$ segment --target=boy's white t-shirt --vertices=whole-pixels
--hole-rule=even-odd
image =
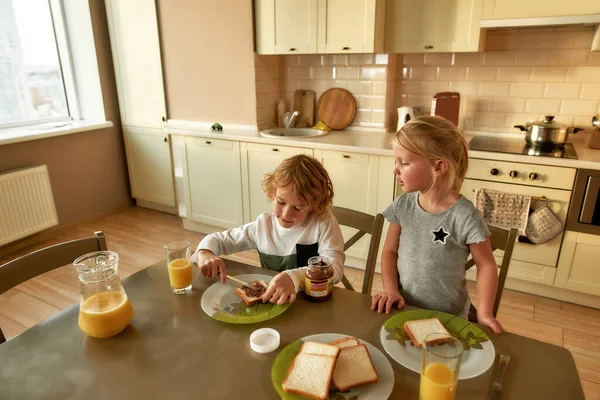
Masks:
[[[209,250],[217,256],[231,254],[253,249],[258,251],[262,267],[278,271],[284,271],[291,277],[297,292],[304,288],[304,276],[308,258],[319,255],[328,257],[333,260],[332,265],[334,272],[334,284],[342,280],[345,259],[344,248],[344,242],[340,227],[334,215],[330,212],[324,218],[313,215],[308,216],[302,224],[288,228],[282,227],[275,216],[271,213],[261,214],[255,221],[233,229],[208,235],[201,241],[192,257],[192,261],[198,263],[198,250]]]

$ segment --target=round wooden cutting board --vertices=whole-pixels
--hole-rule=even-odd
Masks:
[[[344,89],[338,88],[333,88],[328,90],[322,95],[318,101],[317,108],[318,118],[330,128],[334,130],[341,130],[348,126],[354,119],[356,112],[356,103],[354,98],[350,92]]]

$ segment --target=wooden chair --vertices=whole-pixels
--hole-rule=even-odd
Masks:
[[[384,219],[383,215],[379,213],[375,216],[361,212],[341,207],[334,206],[332,210],[340,225],[347,226],[358,230],[358,232],[344,244],[344,252],[349,248],[366,234],[370,234],[371,236],[365,268],[362,290],[362,294],[370,294],[372,287],[378,251],[380,242]],[[344,274],[342,281],[345,288],[351,290],[355,290],[352,285]]]
[[[518,230],[513,228],[509,231],[500,228],[489,226],[488,227],[491,233],[490,239],[492,250],[503,250],[504,252],[498,278],[498,282],[497,291],[493,307],[493,316],[496,317],[500,302],[513,250],[517,236]],[[469,321],[477,323],[477,309],[471,304],[468,317]],[[475,262],[472,257],[466,264],[465,269],[467,270],[474,266]]]
[[[107,250],[106,241],[103,232],[99,231],[94,233],[94,237],[74,240],[62,243],[35,251],[4,264],[0,268],[0,294],[1,294],[27,280],[62,266],[72,263],[77,257],[90,252]],[[0,328],[0,344],[4,343],[6,339]]]

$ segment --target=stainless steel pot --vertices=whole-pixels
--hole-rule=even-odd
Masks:
[[[525,139],[529,143],[536,145],[561,145],[567,142],[569,134],[572,133],[574,134],[584,129],[582,128],[572,127],[568,127],[554,121],[554,116],[548,115],[543,121],[531,122],[526,123],[526,126],[520,125],[515,125],[514,127],[526,132],[527,132]]]

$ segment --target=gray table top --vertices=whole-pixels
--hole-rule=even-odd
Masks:
[[[271,382],[271,368],[278,351],[267,354],[257,354],[249,348],[250,333],[261,327],[272,327],[281,333],[280,349],[299,338],[318,333],[339,333],[356,336],[372,344],[384,352],[379,339],[380,328],[389,315],[380,315],[370,310],[371,296],[337,288],[331,299],[322,303],[311,303],[302,296],[283,314],[271,320],[247,325],[232,325],[212,319],[200,307],[201,295],[216,281],[203,277],[195,268],[193,290],[185,295],[175,295],[170,291],[166,261],[161,261],[124,279],[124,286],[135,311],[132,323],[125,331],[113,338],[104,340],[87,337],[77,326],[78,304],[73,305],[0,346],[0,399],[164,399],[171,398],[234,399],[278,399]],[[566,349],[509,333],[498,335],[483,327],[495,346],[496,354],[509,353],[513,357],[504,378],[503,399],[583,399],[584,395],[572,356]],[[388,357],[394,369],[395,384],[391,399],[418,399],[419,376]],[[459,381],[457,399],[486,399],[494,367],[479,377]],[[274,275],[274,272],[226,260],[229,274],[256,273]]]

